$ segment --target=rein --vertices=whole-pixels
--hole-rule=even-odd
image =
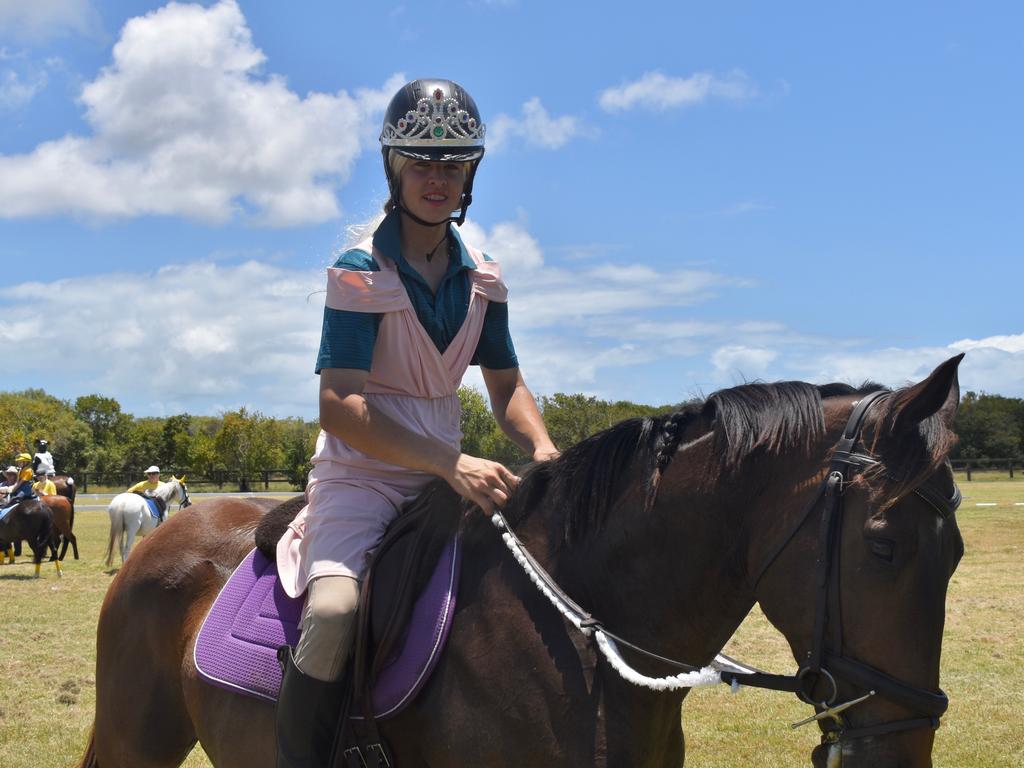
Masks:
[[[583,609],[564,592],[547,572],[532,556],[515,534],[500,511],[495,511],[491,518],[492,522],[502,533],[502,538],[512,554],[538,589],[562,615],[586,637],[593,637],[602,653],[617,672],[625,679],[634,684],[654,690],[673,690],[722,683],[719,670],[713,667],[700,668],[664,657],[641,648],[608,631],[601,622]],[[636,670],[627,663],[618,650],[616,641],[647,657],[683,670],[679,675],[657,678],[649,677]]]
[[[819,534],[819,547],[815,575],[817,595],[812,648],[794,676],[765,673],[719,653],[710,665],[700,668],[650,652],[609,631],[602,623],[570,598],[524,547],[499,509],[491,517],[508,549],[538,589],[566,619],[586,637],[593,638],[600,651],[622,678],[636,685],[662,691],[726,683],[735,691],[742,685],[790,692],[820,710],[814,715],[791,725],[792,729],[818,720],[824,732],[823,742],[830,743],[927,727],[935,730],[949,703],[944,691],[933,692],[900,681],[867,664],[842,655],[842,627],[839,611],[839,569],[835,566],[840,542],[844,492],[858,470],[879,464],[873,457],[855,452],[867,412],[872,405],[890,393],[881,391],[864,396],[855,406],[832,457],[829,472],[788,533],[755,574],[754,589],[824,498]],[[876,694],[924,716],[849,729],[841,713]],[[658,678],[646,676],[628,664],[617,649],[620,644],[648,658],[684,671],[676,675]],[[926,485],[912,491],[945,519],[953,514],[962,500],[957,486],[950,498]],[[852,684],[863,693],[846,703],[835,704],[839,678]],[[832,691],[822,702],[813,700],[813,689],[824,679]],[[825,634],[831,617],[831,651]]]

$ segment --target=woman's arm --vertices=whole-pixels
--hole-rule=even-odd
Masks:
[[[527,387],[518,367],[505,369],[489,369],[481,366],[481,370],[489,395],[493,414],[498,424],[509,438],[536,461],[540,461],[557,457],[559,452],[552,442],[532,394]]]
[[[417,434],[392,419],[367,401],[363,394],[368,372],[363,370],[326,368],[320,373],[320,422],[323,429],[364,454],[388,463],[426,472],[442,478],[462,496],[477,504],[487,513],[506,502],[519,479],[501,464],[464,454],[434,438]]]

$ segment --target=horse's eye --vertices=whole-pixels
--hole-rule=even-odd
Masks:
[[[878,558],[890,563],[893,561],[894,549],[894,542],[880,539],[870,539],[868,543],[871,553]]]

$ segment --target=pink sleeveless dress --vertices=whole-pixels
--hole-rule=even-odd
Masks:
[[[505,302],[508,294],[497,263],[486,261],[479,250],[465,245],[477,267],[468,273],[472,283],[466,320],[444,353],[439,352],[418,318],[392,259],[372,247],[372,238],[355,247],[372,255],[381,269],[377,272],[329,268],[326,304],[333,309],[383,314],[364,394],[368,402],[411,431],[434,438],[456,448],[461,445],[460,406],[457,391],[477,347],[488,301]],[[416,497],[434,476],[377,460],[346,444],[341,438],[320,431],[306,491],[306,503],[277,545],[277,564],[283,588],[289,596],[299,597],[314,578],[333,574],[360,578],[365,568],[366,554],[375,546],[402,506]]]

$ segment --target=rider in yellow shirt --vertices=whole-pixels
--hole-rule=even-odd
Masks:
[[[154,465],[145,470],[146,480],[137,483],[129,488],[126,492],[133,493],[137,493],[141,495],[152,495],[158,488],[160,484],[160,468]]]
[[[55,484],[51,478],[47,475],[40,473],[39,478],[32,486],[36,494],[41,495],[57,495],[57,490]]]
[[[18,474],[10,496],[11,501],[21,498],[30,498],[33,494],[33,489],[32,485],[34,477],[33,471],[31,467],[32,458],[27,452],[22,452],[15,458],[15,465]]]

